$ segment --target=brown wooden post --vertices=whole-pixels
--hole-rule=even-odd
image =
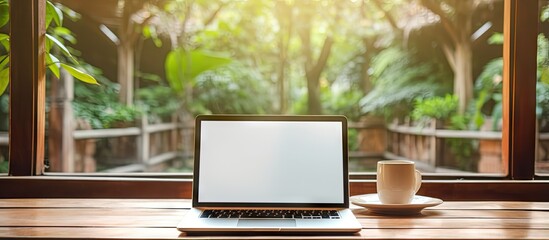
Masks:
[[[538,0],[505,0],[504,17],[504,49],[503,56],[504,60],[503,103],[503,133],[502,137],[503,163],[509,166],[509,177],[513,179],[534,179],[536,118],[535,114],[536,96],[536,68],[538,21]]]
[[[138,29],[139,25],[135,23],[132,17],[135,13],[141,9],[145,1],[131,0],[133,1],[122,1],[122,15],[119,28],[119,41],[117,45],[118,61],[118,81],[120,85],[119,101],[128,105],[133,105],[134,85],[134,53],[135,44],[140,35],[140,31]]]
[[[10,42],[11,46],[10,55],[10,120],[9,128],[10,140],[9,150],[10,164],[9,174],[14,176],[37,175],[43,174],[44,168],[45,87],[45,14],[46,0],[17,0],[10,2]]]
[[[168,151],[174,151],[174,152],[178,151],[178,147],[180,146],[181,140],[178,135],[178,133],[180,130],[180,129],[177,125],[179,124],[179,120],[176,114],[172,114],[171,119],[171,123],[173,123],[177,124],[176,127],[169,132],[169,147]]]
[[[74,128],[72,104],[74,93],[74,80],[72,76],[62,69],[61,70],[61,76],[58,80],[56,77],[52,77],[51,82],[51,103],[49,117],[49,133],[48,137],[49,143],[48,147],[50,167],[48,170],[52,172],[75,172],[74,157],[74,143],[73,132]]]
[[[143,114],[141,118],[140,125],[140,131],[141,129],[140,135],[138,139],[137,149],[137,153],[138,159],[141,164],[143,164],[145,170],[149,169],[150,147],[150,134],[147,130],[148,122],[148,118],[146,114]]]
[[[428,162],[429,166],[436,168],[436,162],[441,155],[441,153],[439,153],[443,150],[440,148],[439,141],[436,136],[436,132],[438,127],[439,121],[435,120],[437,119],[432,119],[430,123],[430,127],[432,130],[432,135],[428,137],[430,142],[430,146],[429,151],[430,152]]]

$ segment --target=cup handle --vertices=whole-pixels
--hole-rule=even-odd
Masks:
[[[415,172],[415,186],[416,184],[415,189],[415,193],[417,193],[421,186],[422,182],[422,177],[420,172],[416,169]]]

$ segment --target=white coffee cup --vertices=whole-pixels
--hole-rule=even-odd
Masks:
[[[421,185],[421,173],[415,169],[415,165],[414,162],[405,160],[389,160],[385,161],[378,161],[377,166],[377,184],[376,182],[378,196],[382,204],[406,204],[411,202]]]

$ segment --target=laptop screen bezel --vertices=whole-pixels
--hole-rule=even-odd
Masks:
[[[248,208],[259,207],[286,208],[349,208],[348,155],[347,119],[345,116],[335,115],[282,115],[200,115],[195,118],[194,155],[193,186],[193,190],[192,207],[244,207]],[[341,123],[342,129],[342,150],[343,156],[342,160],[343,172],[343,203],[337,203],[255,203],[251,202],[235,203],[229,202],[225,203],[215,202],[199,202],[198,196],[199,196],[200,151],[201,133],[201,125],[203,121],[287,121],[316,122],[336,122]]]

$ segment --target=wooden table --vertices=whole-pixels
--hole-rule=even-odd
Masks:
[[[0,238],[10,239],[21,238],[63,238],[76,239],[80,238],[91,239],[95,238],[106,239],[168,239],[189,238],[184,234],[180,233],[175,227],[180,219],[188,210],[191,204],[189,200],[175,199],[0,199]],[[362,208],[353,206],[353,211],[363,225],[363,229],[359,234],[340,237],[346,239],[377,239],[384,238],[427,239],[549,239],[549,202],[446,202],[438,206],[424,210],[421,215],[408,217],[396,217],[375,215]],[[323,238],[323,236],[252,236],[256,238]],[[195,238],[227,238],[227,236],[203,236]],[[329,236],[324,238],[336,238],[340,236]]]

